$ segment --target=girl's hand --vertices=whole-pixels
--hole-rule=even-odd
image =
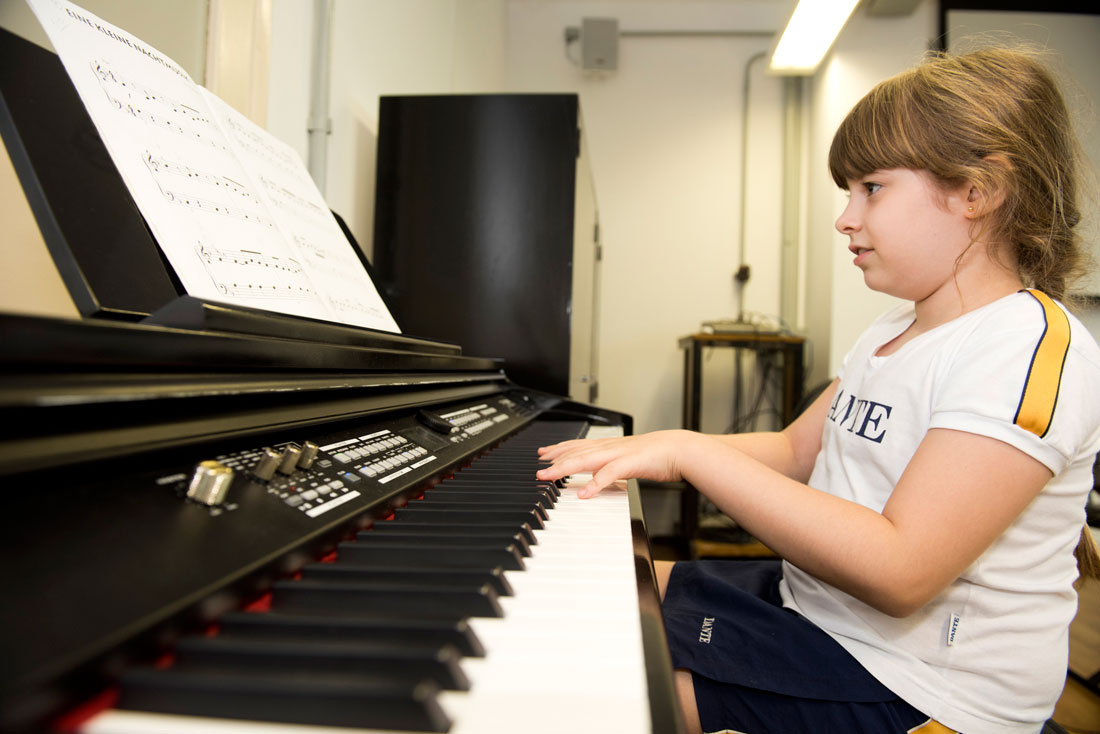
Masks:
[[[687,447],[699,438],[699,434],[681,430],[669,430],[622,438],[568,441],[539,449],[540,458],[551,461],[551,466],[538,472],[537,477],[543,480],[554,480],[578,473],[592,473],[592,479],[577,493],[580,498],[590,498],[617,480],[640,478],[666,482],[682,480],[681,461]]]

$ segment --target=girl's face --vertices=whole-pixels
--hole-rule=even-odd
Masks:
[[[936,187],[928,172],[898,168],[877,171],[849,182],[849,203],[835,223],[836,229],[850,238],[849,250],[855,255],[854,264],[862,270],[867,286],[877,291],[916,302],[923,301],[941,291],[945,286],[953,289],[957,260],[970,244],[970,220],[968,214],[967,187],[946,193]]]

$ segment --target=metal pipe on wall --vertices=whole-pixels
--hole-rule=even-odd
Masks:
[[[332,129],[329,107],[331,20],[334,0],[314,0],[314,14],[311,59],[310,98],[310,110],[307,124],[308,142],[308,156],[307,167],[319,190],[324,194],[327,165],[327,141]]]

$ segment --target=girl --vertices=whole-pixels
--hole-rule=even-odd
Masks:
[[[1083,261],[1076,234],[1075,145],[1063,99],[1049,73],[1030,54],[994,48],[958,56],[941,55],[879,85],[853,108],[835,135],[829,161],[833,178],[851,197],[837,223],[868,286],[907,301],[878,319],[859,339],[830,388],[783,432],[716,436],[669,430],[627,438],[565,443],[539,450],[552,465],[538,474],[544,480],[593,471],[585,497],[624,477],[689,482],[784,560],[779,562],[693,562],[660,568],[666,625],[689,731],[778,732],[1039,732],[1060,694],[1066,676],[1068,628],[1076,609],[1074,548],[1096,551],[1083,527],[1094,458],[1100,445],[1100,350],[1085,328],[1058,302]]]

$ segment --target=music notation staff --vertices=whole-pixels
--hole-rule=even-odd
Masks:
[[[271,198],[272,202],[278,206],[292,205],[305,212],[315,216],[323,216],[328,215],[328,211],[272,180],[262,175],[260,181]]]
[[[229,177],[203,171],[158,157],[147,151],[142,158],[163,197],[171,203],[199,210],[208,213],[230,217],[246,222],[269,227],[274,226],[267,218],[258,213],[258,208],[255,198],[245,185]],[[192,191],[183,191],[175,187],[175,182],[190,187]],[[179,181],[174,181],[171,177],[177,177]]]
[[[105,95],[117,110],[160,129],[167,130],[222,151],[227,149],[219,142],[213,122],[194,108],[158,93],[130,79],[111,68],[107,62],[96,60],[91,63],[91,67]]]
[[[248,129],[233,117],[227,117],[224,121],[225,127],[238,145],[265,160],[276,165],[285,172],[297,175],[299,171],[297,161],[284,149],[276,147],[252,130]]]
[[[300,263],[292,259],[282,258],[244,249],[236,250],[211,247],[200,243],[194,250],[217,287],[223,294],[263,298],[276,298],[317,301],[318,297],[316,290],[311,286]]]

